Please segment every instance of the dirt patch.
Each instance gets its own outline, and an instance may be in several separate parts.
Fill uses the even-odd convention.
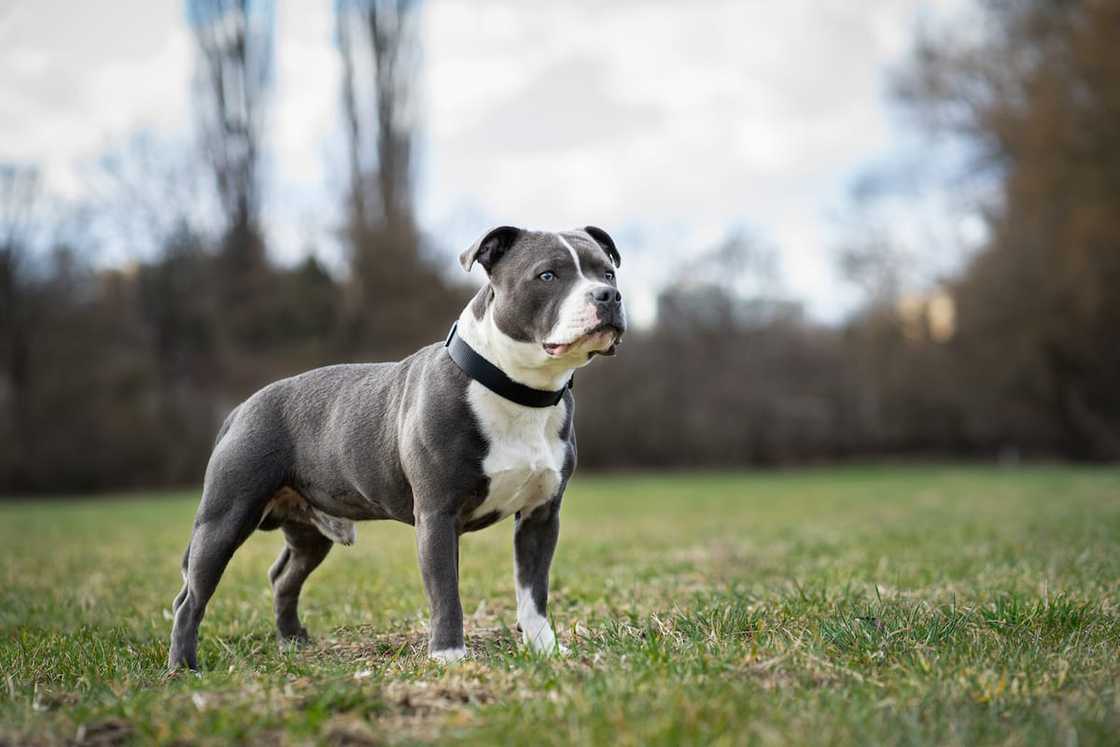
[[[426,653],[426,636],[419,632],[385,632],[366,626],[358,626],[336,630],[328,637],[317,640],[307,649],[317,654],[324,654],[348,662],[365,662],[390,658],[411,657]]]
[[[404,658],[423,659],[427,656],[428,635],[425,631],[384,632],[362,627],[341,629],[329,637],[314,644],[314,652],[356,664],[365,663],[369,664]],[[480,627],[475,625],[464,638],[467,650],[476,656],[489,649],[513,650],[518,644],[512,632],[503,626]]]
[[[476,708],[507,699],[520,698],[511,678],[475,662],[461,662],[451,671],[432,679],[391,682],[382,687],[380,693],[386,709],[371,719],[348,714],[338,714],[322,730],[323,739],[327,744],[345,746],[376,745],[402,741],[430,741],[440,738],[448,727],[470,727],[478,719]]]
[[[421,717],[458,710],[471,706],[483,705],[496,701],[495,692],[491,687],[474,678],[456,677],[437,681],[399,682],[390,683],[383,691],[386,702],[399,714],[407,716]]]
[[[518,644],[516,632],[504,626],[479,624],[478,619],[490,615],[484,610],[468,618],[466,646],[472,657],[445,669],[436,665],[427,668],[427,631],[422,629],[388,631],[367,626],[341,628],[312,645],[314,654],[332,658],[354,668],[353,679],[359,683],[372,682],[384,676],[384,668],[428,672],[421,679],[389,681],[380,686],[379,695],[385,709],[376,714],[338,713],[323,726],[320,737],[326,744],[344,746],[378,745],[406,741],[427,741],[437,739],[449,728],[468,728],[477,721],[477,708],[506,700],[514,700],[531,695],[519,689],[512,674],[486,665],[487,652],[515,650]]]

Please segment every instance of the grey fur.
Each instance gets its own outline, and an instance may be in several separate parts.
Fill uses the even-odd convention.
[[[470,517],[488,496],[489,479],[481,468],[489,446],[466,397],[469,381],[437,342],[396,363],[333,365],[270,384],[236,407],[221,428],[206,471],[202,496],[182,565],[184,585],[174,602],[169,666],[197,668],[197,635],[208,603],[232,554],[255,529],[282,529],[287,544],[270,570],[278,633],[282,641],[299,641],[308,636],[298,617],[298,598],[304,582],[337,541],[353,541],[351,521],[390,519],[416,525],[419,564],[431,607],[430,652],[463,647],[463,620],[458,587],[459,535],[493,524],[500,516]],[[546,267],[569,267],[573,259],[554,235],[507,228],[489,234],[464,255],[463,264],[483,263],[491,278],[470,306],[479,319],[491,303],[500,329],[515,340],[541,342],[555,320],[559,295],[571,289],[569,278],[543,288],[528,281]],[[568,415],[559,435],[568,446],[559,488],[552,500],[528,515],[515,517],[515,564],[518,583],[530,589],[540,615],[546,614],[549,566],[557,543],[561,497],[576,463],[572,394],[563,396]],[[606,247],[584,230],[563,234],[579,253],[584,272],[601,274],[613,264]],[[622,331],[626,325],[620,310],[603,309],[603,321]]]

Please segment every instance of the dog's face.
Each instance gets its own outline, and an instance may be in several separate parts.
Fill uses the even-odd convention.
[[[489,313],[498,330],[530,354],[539,353],[539,364],[564,363],[574,367],[584,365],[596,354],[612,355],[626,328],[626,319],[617,277],[620,257],[612,239],[601,229],[591,227],[556,233],[526,231],[510,227],[493,229],[460,256],[460,261],[468,271],[475,262],[483,266],[489,277],[489,286],[476,298],[473,310],[478,319]]]

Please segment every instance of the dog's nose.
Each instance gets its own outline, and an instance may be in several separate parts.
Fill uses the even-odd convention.
[[[612,305],[616,306],[620,304],[622,299],[622,293],[615,288],[604,285],[596,288],[590,291],[591,300],[595,303],[601,305]]]

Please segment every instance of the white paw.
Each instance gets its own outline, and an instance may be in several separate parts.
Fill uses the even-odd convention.
[[[531,589],[518,587],[518,625],[522,632],[523,643],[533,651],[544,654],[558,654],[562,655],[568,653],[568,649],[558,642],[554,632],[547,618],[538,611],[532,599]]]
[[[429,655],[431,659],[446,664],[455,663],[467,657],[467,650],[463,647],[453,648],[431,651]]]
[[[522,636],[524,644],[537,653],[564,655],[568,654],[568,648],[557,640],[554,631],[546,621],[545,624],[532,629],[522,624],[523,632]]]

